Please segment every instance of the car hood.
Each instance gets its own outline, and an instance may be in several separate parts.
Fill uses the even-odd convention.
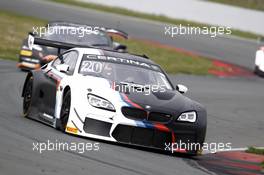
[[[74,80],[79,82],[83,82],[82,84],[84,88],[90,87],[95,95],[97,95],[109,100],[113,103],[120,103],[129,106],[137,108],[142,108],[149,111],[152,111],[168,113],[176,113],[193,110],[199,111],[204,110],[204,107],[199,103],[190,99],[182,94],[175,90],[170,90],[155,92],[150,91],[146,93],[147,92],[140,92],[136,91],[124,92],[113,89],[113,82],[110,81],[103,78],[90,76],[82,76],[80,80]],[[83,81],[87,79],[89,81]]]
[[[167,113],[177,113],[177,114],[185,111],[196,110],[196,111],[201,110],[202,106],[198,103],[184,96],[177,91],[173,90],[167,90],[164,92],[151,92],[147,94],[145,93],[139,92],[121,93],[122,100],[124,101],[131,106],[138,108],[143,108],[149,111],[153,111]]]

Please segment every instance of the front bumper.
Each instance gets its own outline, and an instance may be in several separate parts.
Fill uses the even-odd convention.
[[[41,63],[40,63],[39,59],[38,59],[31,57],[24,56],[20,55],[19,58],[19,63],[18,61],[17,66],[18,68],[27,70],[38,69],[41,67]]]
[[[34,69],[38,69],[42,66],[38,63],[31,63],[22,61],[22,62],[17,63],[17,67],[21,69],[31,70]]]
[[[95,138],[109,141],[122,143],[152,148],[163,150],[166,150],[166,145],[179,144],[177,145],[183,144],[188,145],[186,144],[196,143],[203,144],[204,139],[205,135],[206,126],[202,126],[199,122],[195,123],[176,122],[168,124],[165,124],[146,121],[140,121],[128,119],[123,116],[120,116],[121,120],[109,119],[109,117],[104,116],[97,116],[97,118],[95,114],[88,114],[82,119],[75,109],[75,114],[71,115],[72,119],[68,121],[68,124],[66,128],[66,132],[87,137]],[[196,154],[199,149],[188,149],[187,147],[181,148],[183,147],[178,146],[174,152],[182,152],[187,153]],[[118,118],[116,115],[114,118]]]

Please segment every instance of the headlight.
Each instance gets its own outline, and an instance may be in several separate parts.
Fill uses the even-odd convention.
[[[196,116],[197,116],[195,111],[190,111],[192,112],[185,112],[180,115],[177,120],[178,121],[192,122],[192,123],[196,121]]]
[[[88,94],[88,100],[89,104],[93,106],[94,107],[103,109],[113,111],[115,111],[115,109],[112,103],[105,99],[98,96],[92,95],[93,94]]]
[[[21,50],[20,53],[20,55],[27,56],[32,56],[32,51],[28,50]]]

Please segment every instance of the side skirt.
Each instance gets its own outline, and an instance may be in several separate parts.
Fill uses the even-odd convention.
[[[40,113],[38,116],[38,120],[44,123],[53,127],[54,127],[55,121],[55,117],[47,114],[45,113]]]

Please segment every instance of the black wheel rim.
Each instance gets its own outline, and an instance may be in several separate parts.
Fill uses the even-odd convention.
[[[68,121],[70,110],[70,103],[71,101],[70,96],[66,96],[66,98],[64,99],[61,111],[61,125],[64,131],[66,128],[66,126]]]
[[[23,109],[24,115],[27,115],[29,111],[31,103],[32,95],[32,80],[30,79],[27,83],[24,94],[23,105]]]

